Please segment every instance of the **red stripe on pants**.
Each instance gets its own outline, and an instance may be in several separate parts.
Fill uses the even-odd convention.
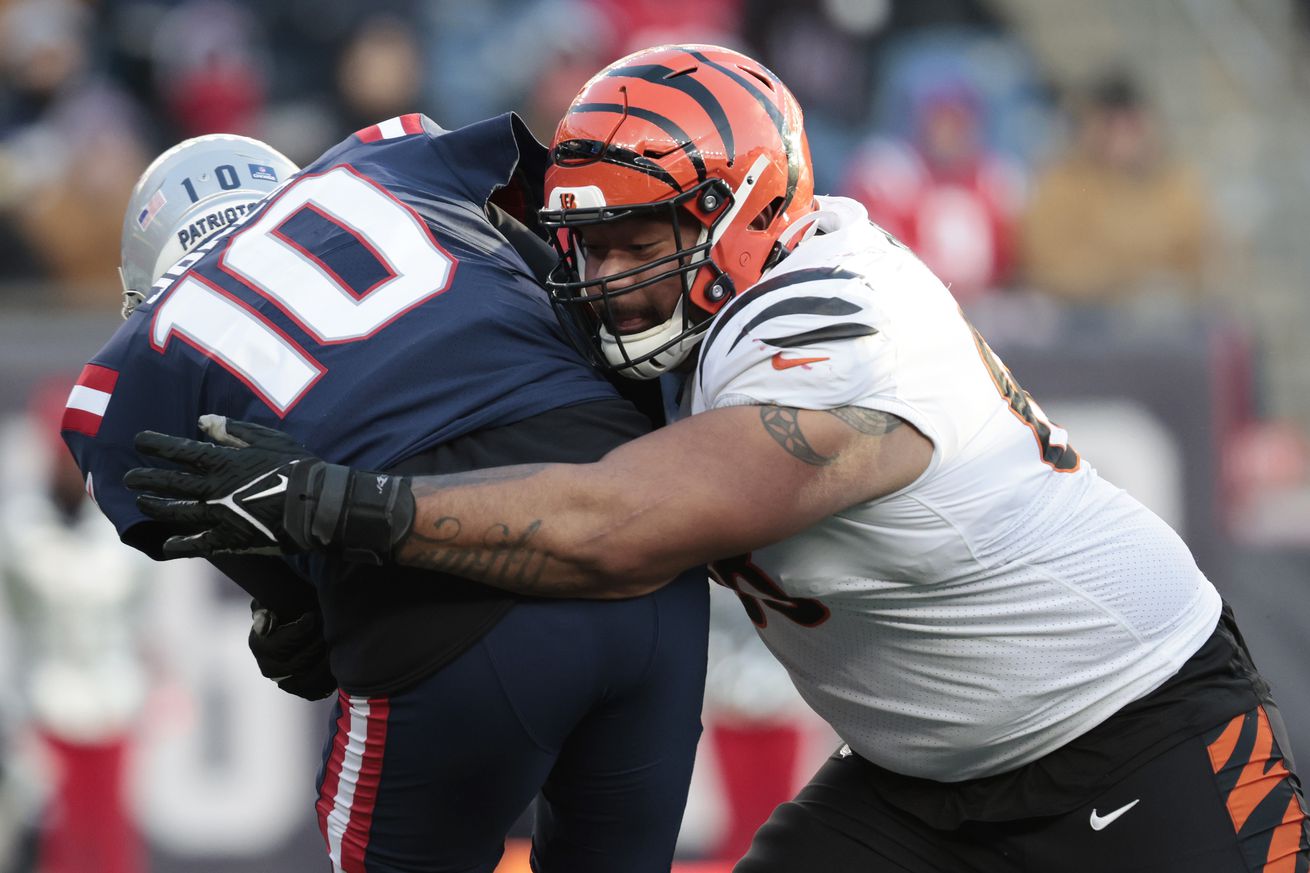
[[[367,700],[369,710],[366,725],[366,738],[360,762],[347,829],[342,839],[341,864],[345,873],[365,873],[364,861],[381,777],[390,704],[385,697]]]
[[[350,710],[349,699],[343,692],[339,692],[340,714],[337,719],[332,747],[326,766],[324,778],[319,791],[319,798],[316,804],[319,826],[326,845],[330,847],[327,828],[329,815],[332,811],[339,784],[341,768],[344,759],[350,724]]]

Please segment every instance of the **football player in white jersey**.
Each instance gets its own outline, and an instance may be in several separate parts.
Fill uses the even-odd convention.
[[[502,474],[414,478],[382,520],[351,499],[368,475],[346,474],[314,459],[154,439],[160,458],[191,458],[194,475],[158,474],[137,480],[176,499],[142,498],[149,511],[197,531],[171,544],[175,556],[271,545],[267,537],[223,505],[219,482],[252,481],[280,469],[290,486],[244,508],[303,548],[364,552],[543,596],[625,597],[656,588],[685,566],[712,560],[716,580],[736,590],[760,634],[807,701],[846,741],[798,797],[777,809],[736,871],[1157,871],[1308,870],[1310,831],[1279,716],[1221,599],[1173,530],[1121,490],[1101,479],[968,324],[943,284],[850,200],[815,196],[800,109],[781,81],[755,60],[716,46],[662,46],[621,59],[588,81],[556,133],[542,217],[564,256],[551,290],[562,320],[599,364],[634,378],[661,378],[685,417],[590,464],[507,467]]]

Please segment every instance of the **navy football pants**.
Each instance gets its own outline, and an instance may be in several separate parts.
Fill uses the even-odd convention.
[[[690,573],[651,595],[624,601],[538,600],[521,602],[470,650],[408,691],[382,698],[339,696],[319,778],[318,818],[335,870],[346,873],[436,873],[493,870],[501,856],[506,832],[539,792],[532,861],[539,873],[639,873],[668,870],[686,799],[698,736],[706,657],[708,589],[703,571]]]

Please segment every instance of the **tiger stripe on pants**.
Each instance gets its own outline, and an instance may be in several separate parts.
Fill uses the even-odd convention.
[[[1310,868],[1310,827],[1300,783],[1289,770],[1265,709],[1261,706],[1231,720],[1206,736],[1207,749],[1218,785],[1251,870],[1263,873],[1306,873]]]

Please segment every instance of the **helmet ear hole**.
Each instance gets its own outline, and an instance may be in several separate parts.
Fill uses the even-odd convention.
[[[761,210],[751,221],[748,226],[750,230],[761,231],[766,230],[781,210],[784,200],[782,197],[776,197]]]

